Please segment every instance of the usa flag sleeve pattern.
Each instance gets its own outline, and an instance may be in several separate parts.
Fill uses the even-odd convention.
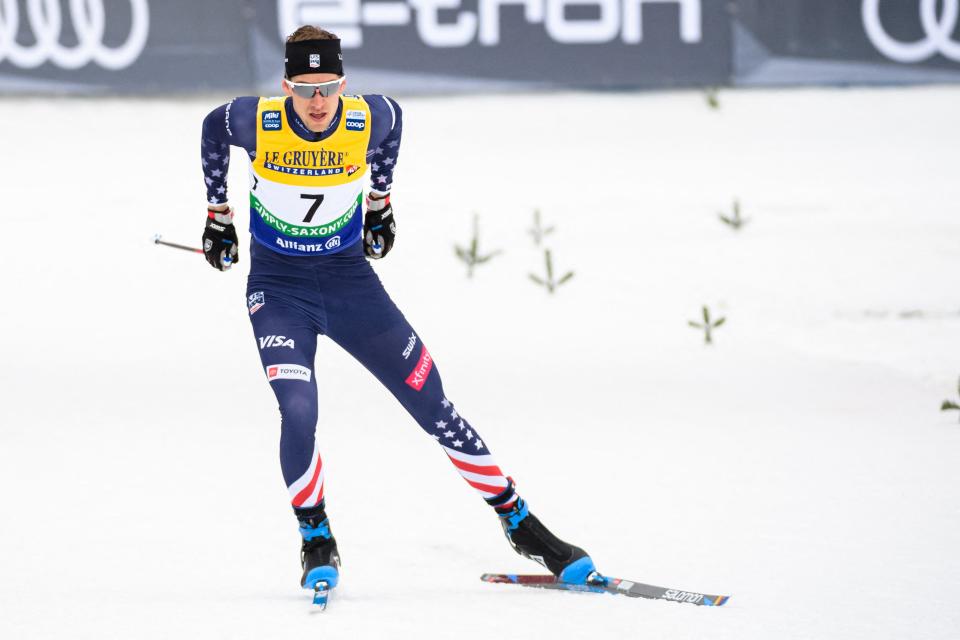
[[[324,479],[323,466],[318,447],[315,443],[313,452],[310,459],[310,463],[306,471],[288,487],[292,505],[297,508],[307,508],[319,505],[324,500]]]
[[[442,396],[440,403],[438,419],[433,423],[421,426],[437,440],[461,477],[483,497],[489,504],[508,508],[516,499],[512,482],[501,470],[479,435],[467,421],[459,414],[451,401]]]
[[[251,159],[255,157],[256,132],[255,123],[258,100],[256,97],[239,97],[215,109],[208,114],[203,122],[201,141],[201,161],[209,204],[223,204],[227,202],[227,178],[230,156],[230,146],[239,146],[246,150]]]
[[[402,132],[402,112],[400,107],[392,98],[375,94],[367,94],[362,96],[371,109],[371,134],[367,157],[371,170],[371,189],[376,192],[387,193],[391,190],[394,170],[397,162]]]

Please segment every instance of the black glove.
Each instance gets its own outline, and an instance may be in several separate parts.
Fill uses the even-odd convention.
[[[202,239],[203,252],[208,262],[215,268],[222,271],[228,270],[232,265],[238,263],[238,240],[235,228],[232,223],[233,215],[232,207],[224,211],[216,211],[208,208],[208,215]]]
[[[373,259],[379,259],[387,255],[394,243],[396,230],[392,207],[388,195],[381,199],[367,198],[367,210],[364,221],[364,247],[366,255]]]

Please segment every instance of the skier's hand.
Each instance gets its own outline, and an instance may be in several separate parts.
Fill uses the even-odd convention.
[[[202,239],[202,245],[205,257],[210,265],[219,270],[225,271],[238,262],[238,240],[235,228],[232,222],[233,218],[233,209],[229,207],[221,211],[208,207],[208,215]]]
[[[382,198],[367,197],[367,210],[364,220],[364,248],[366,255],[372,259],[379,259],[387,255],[394,243],[396,231],[396,227],[390,202],[389,193]]]

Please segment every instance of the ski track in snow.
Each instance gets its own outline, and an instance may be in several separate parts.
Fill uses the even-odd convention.
[[[202,117],[221,100],[0,100],[5,237],[0,392],[0,484],[4,503],[0,535],[0,638],[425,638],[554,637],[731,638],[953,639],[960,635],[960,423],[938,406],[956,395],[960,364],[960,182],[957,178],[959,88],[724,91],[716,112],[696,93],[403,98],[405,129],[393,197],[399,228],[395,250],[375,268],[436,359],[449,396],[476,427],[537,514],[559,535],[589,549],[601,570],[618,577],[733,597],[722,609],[585,594],[550,593],[482,583],[484,571],[539,572],[507,547],[495,518],[417,426],[362,368],[324,341],[317,358],[328,510],[344,561],[342,582],[325,614],[312,613],[308,594],[298,589],[298,536],[279,471],[277,405],[263,377],[243,301],[248,248],[233,273],[215,273],[199,256],[151,245],[152,235],[199,245],[205,200],[197,146]],[[543,270],[543,256],[527,233],[535,207],[557,230],[547,238],[558,273],[576,273],[552,298],[526,276]],[[467,281],[452,246],[468,242],[473,211],[480,215],[481,249],[504,251]],[[727,318],[709,349],[688,324],[705,304]],[[232,203],[245,201],[246,158],[235,149],[231,171]],[[737,233],[719,222],[736,197],[750,222]]]

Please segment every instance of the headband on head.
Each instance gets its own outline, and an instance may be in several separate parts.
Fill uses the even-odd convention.
[[[339,39],[316,39],[285,43],[285,74],[288,79],[298,75],[316,73],[330,73],[343,76],[342,54]]]

